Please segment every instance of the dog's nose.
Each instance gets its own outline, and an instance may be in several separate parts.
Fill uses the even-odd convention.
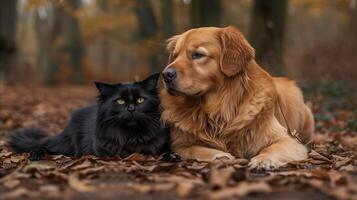
[[[174,80],[177,76],[176,70],[172,68],[169,68],[163,72],[164,79],[166,82],[170,82]]]

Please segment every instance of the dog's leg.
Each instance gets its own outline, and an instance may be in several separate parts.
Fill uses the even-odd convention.
[[[289,137],[285,137],[280,139],[276,142],[269,146],[265,148],[256,156],[251,159],[249,166],[252,169],[257,169],[270,170],[275,169],[288,163],[289,162],[299,160],[303,160],[307,158],[307,151],[306,147],[301,144],[294,139]]]
[[[233,156],[229,153],[221,151],[216,149],[200,146],[189,146],[191,147],[183,148],[178,148],[174,150],[183,158],[186,159],[195,159],[199,161],[212,161],[219,158],[223,158],[234,159],[234,156]]]

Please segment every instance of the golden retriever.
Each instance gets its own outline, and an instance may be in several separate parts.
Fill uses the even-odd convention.
[[[208,161],[223,157],[231,159],[235,157],[246,158],[251,158],[249,165],[251,168],[268,170],[277,168],[291,161],[302,160],[307,157],[307,148],[288,133],[287,129],[296,130],[300,139],[304,142],[310,141],[314,130],[314,121],[310,109],[305,105],[301,91],[294,82],[286,78],[273,78],[256,63],[254,50],[241,33],[234,27],[219,28],[211,27],[206,27],[189,30],[168,40],[167,48],[170,54],[169,63],[163,72],[164,86],[160,93],[163,109],[162,120],[171,126],[172,145],[174,150],[184,158]]]

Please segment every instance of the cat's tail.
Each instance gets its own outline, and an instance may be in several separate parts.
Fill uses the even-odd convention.
[[[18,153],[29,152],[37,150],[43,147],[45,140],[45,138],[47,138],[46,134],[42,130],[34,128],[30,128],[28,129],[24,129],[13,132],[10,136],[9,145],[14,151]]]

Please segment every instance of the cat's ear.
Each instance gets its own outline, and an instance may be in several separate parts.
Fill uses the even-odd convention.
[[[153,74],[144,80],[139,83],[144,86],[147,89],[153,91],[157,90],[156,89],[157,82],[160,76],[160,73],[157,73]]]
[[[115,89],[114,85],[109,84],[101,82],[94,82],[97,88],[99,93],[100,93],[100,95],[104,96],[108,96],[112,94],[113,93]]]

